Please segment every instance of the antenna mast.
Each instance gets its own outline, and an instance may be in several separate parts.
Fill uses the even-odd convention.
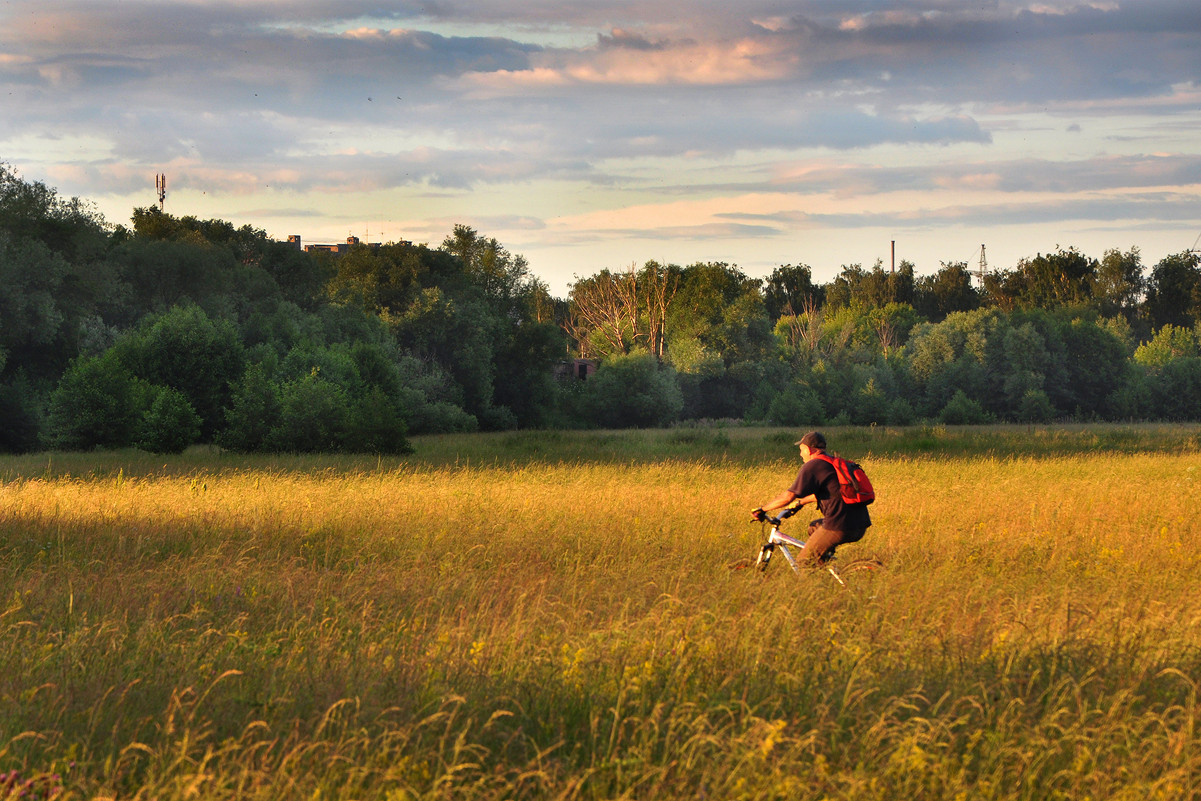
[[[982,286],[988,269],[985,246],[983,243],[980,248],[979,263],[977,272],[977,276]]]
[[[166,192],[166,179],[165,174],[156,174],[156,186],[160,208],[160,212],[164,211]]]

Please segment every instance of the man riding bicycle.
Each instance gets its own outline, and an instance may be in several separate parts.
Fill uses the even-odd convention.
[[[825,436],[817,431],[810,431],[794,444],[799,447],[803,465],[791,486],[769,502],[751,511],[753,519],[763,521],[767,512],[788,507],[799,507],[815,502],[824,516],[809,523],[809,536],[799,557],[814,565],[833,554],[834,549],[841,544],[860,541],[871,523],[866,503],[844,503],[837,472],[824,458],[827,446]]]

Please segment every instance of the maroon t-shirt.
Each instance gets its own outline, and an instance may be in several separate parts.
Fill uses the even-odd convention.
[[[824,518],[822,526],[832,531],[847,532],[861,530],[872,525],[866,504],[844,504],[837,475],[833,466],[821,459],[814,458],[803,465],[789,491],[798,497],[815,495]]]

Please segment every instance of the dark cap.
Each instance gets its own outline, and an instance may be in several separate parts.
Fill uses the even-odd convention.
[[[793,444],[797,446],[804,444],[812,450],[826,450],[826,440],[823,434],[817,431],[810,431],[804,435],[801,439]]]

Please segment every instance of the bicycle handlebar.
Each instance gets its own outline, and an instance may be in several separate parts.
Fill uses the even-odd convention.
[[[780,525],[783,521],[799,512],[802,507],[795,507],[793,508],[787,508],[781,511],[778,516],[773,516],[764,512],[763,521],[770,523],[774,526]]]

